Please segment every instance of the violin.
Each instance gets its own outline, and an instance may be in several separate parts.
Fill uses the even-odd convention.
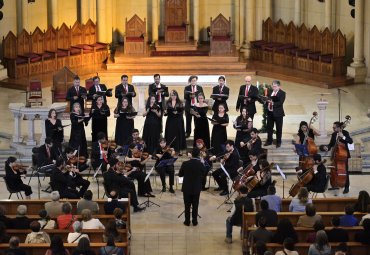
[[[69,165],[73,164],[71,165],[73,165],[77,163],[82,164],[84,164],[86,161],[86,157],[84,156],[79,156],[79,157],[75,155],[74,155],[70,157],[69,156],[67,163]]]
[[[25,173],[27,168],[29,167],[24,165],[23,165],[20,163],[13,163],[12,167],[13,171],[16,171]]]

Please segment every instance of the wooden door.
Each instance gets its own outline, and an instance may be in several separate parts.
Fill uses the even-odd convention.
[[[179,26],[183,25],[183,23],[187,21],[187,4],[186,0],[166,0],[165,9],[165,15],[166,25],[171,26]]]

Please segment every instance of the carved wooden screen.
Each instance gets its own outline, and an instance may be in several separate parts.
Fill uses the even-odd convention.
[[[186,0],[166,0],[165,5],[165,24],[169,26],[180,26],[184,24],[187,20],[187,4]]]
[[[299,30],[298,41],[298,47],[301,49],[308,49],[309,47],[309,31],[304,23],[300,26]]]
[[[210,28],[212,37],[213,36],[229,36],[231,32],[231,21],[226,19],[222,14],[219,14],[213,21],[211,17],[211,26]]]
[[[14,59],[17,55],[17,38],[11,30],[4,39],[3,42],[2,46],[3,48],[3,54],[4,58]]]
[[[279,19],[275,26],[275,38],[274,40],[275,42],[284,43],[286,42],[286,27],[282,21],[283,20]]]
[[[72,46],[75,45],[83,44],[84,43],[83,38],[83,34],[84,32],[83,27],[77,20],[72,27],[70,31],[71,31],[71,44]]]
[[[30,37],[29,33],[25,30],[23,29],[21,33],[18,35],[17,40],[17,45],[18,55],[22,55],[25,54],[30,53],[31,47],[30,41]]]
[[[84,33],[84,43],[87,44],[94,44],[96,41],[96,26],[92,20],[90,18],[84,26],[83,25]]]
[[[339,29],[335,32],[334,37],[334,56],[336,57],[340,57],[345,56],[346,50],[346,38]]]
[[[65,99],[68,88],[73,85],[73,80],[76,74],[72,72],[69,68],[65,67],[62,68],[64,69],[62,69],[56,73],[53,77],[53,88],[52,86],[53,95],[52,102],[63,102],[67,101]]]
[[[273,21],[272,22],[271,18],[268,18],[265,22],[266,33],[267,39],[266,41],[271,42],[275,41],[274,40],[274,33],[275,27]]]
[[[322,42],[322,38],[321,33],[318,29],[316,25],[314,26],[313,26],[309,33],[310,34],[309,39],[309,49],[313,51],[321,51]]]
[[[322,32],[322,54],[333,54],[333,35],[328,28],[324,28],[326,29]]]
[[[39,27],[36,27],[36,28],[32,34],[31,37],[31,48],[33,53],[38,53],[40,54],[44,52],[44,34]]]
[[[146,22],[145,18],[144,21],[141,19],[135,14],[128,22],[126,17],[126,36],[129,37],[139,37],[146,33]]]
[[[286,36],[286,43],[291,43],[295,44],[297,43],[296,40],[296,36],[297,28],[292,21],[287,25]]]
[[[61,27],[58,29],[57,30],[57,44],[58,48],[66,49],[70,48],[71,44],[70,43],[70,30],[64,22]]]
[[[57,33],[55,29],[51,26],[49,26],[49,27],[44,34],[44,47],[45,51],[53,51],[53,52],[57,51]]]

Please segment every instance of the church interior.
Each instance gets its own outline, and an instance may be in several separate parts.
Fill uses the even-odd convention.
[[[318,214],[322,213],[326,227],[330,227],[330,217],[344,215],[344,205],[356,203],[360,190],[370,191],[367,184],[370,172],[370,37],[370,2],[366,0],[121,0],[0,0],[0,107],[0,176],[5,177],[5,163],[11,155],[24,165],[33,166],[32,148],[43,145],[46,137],[44,123],[50,108],[55,108],[64,127],[64,142],[68,143],[72,132],[67,91],[73,85],[74,77],[79,75],[81,87],[92,87],[92,77],[99,76],[101,84],[114,91],[124,74],[128,76],[128,82],[137,90],[132,105],[138,111],[133,123],[142,136],[145,119],[143,114],[148,96],[148,85],[154,82],[153,75],[160,74],[162,83],[168,86],[169,91],[176,90],[183,101],[185,88],[191,75],[197,75],[209,105],[208,116],[212,116],[212,88],[217,85],[219,76],[224,76],[226,85],[230,90],[228,101],[230,124],[226,127],[227,138],[234,141],[237,133],[233,125],[240,113],[236,108],[240,95],[238,90],[248,76],[261,93],[276,80],[280,81],[280,89],[286,93],[281,147],[263,146],[267,151],[267,161],[276,165],[285,175],[284,179],[275,166],[272,170],[272,179],[276,181],[276,192],[287,204],[292,198],[289,194],[290,187],[297,182],[296,167],[301,163],[293,145],[301,121],[311,122],[314,111],[319,115],[313,125],[321,133],[314,139],[317,147],[328,144],[333,131],[332,124],[337,121],[350,120],[346,128],[353,140],[347,167],[350,183],[349,192],[344,194],[342,189],[309,194],[317,208]],[[156,197],[149,199],[161,206],[150,206],[140,213],[127,212],[131,228],[124,233],[124,241],[116,244],[123,246],[126,254],[249,254],[259,254],[248,242],[249,223],[246,216],[241,227],[234,226],[232,243],[225,243],[226,220],[238,191],[225,198],[213,190],[218,186],[210,173],[207,177],[208,190],[200,192],[198,226],[183,226],[183,197],[178,172],[182,163],[187,160],[186,151],[192,151],[194,136],[193,132],[186,140],[187,147],[175,164],[175,193],[161,192],[161,180],[155,171],[149,176]],[[48,186],[48,177],[39,176],[28,171],[22,181],[32,187],[35,208],[50,199],[50,194],[41,190]],[[0,206],[6,207],[6,216],[15,217],[17,205],[29,204],[29,213],[36,217],[38,212],[31,208],[32,203],[14,194],[9,201],[9,190],[5,184],[0,186]],[[83,178],[89,178],[94,200],[98,200],[101,207],[107,199],[104,195],[103,178],[99,173],[95,178],[93,169],[82,173]],[[252,125],[259,130],[262,143],[267,142],[265,105],[256,101],[256,112]],[[112,113],[107,120],[107,139],[114,139],[116,123],[113,111],[118,104],[114,94],[106,99]],[[370,254],[369,246],[356,242],[352,235],[347,245],[351,254]],[[20,247],[26,248],[26,254],[44,254],[49,246],[20,243]],[[296,245],[299,254],[308,254],[310,243],[305,242],[305,231]],[[85,128],[88,151],[91,151],[92,127],[90,123]],[[332,165],[330,152],[318,151],[326,162],[327,173]],[[282,249],[282,244],[268,243],[266,248],[274,253]],[[98,238],[90,244],[96,251],[105,244]],[[154,167],[155,161],[150,159],[146,165],[146,173]],[[0,255],[10,245],[0,243]],[[71,252],[77,244],[64,244]],[[282,211],[280,217],[296,217]],[[331,243],[333,254],[339,243]],[[91,105],[85,103],[85,114]],[[355,212],[356,217],[362,217],[363,213]],[[169,117],[163,116],[163,126]],[[22,232],[7,232],[12,236]],[[212,168],[218,168],[219,163],[214,163]],[[139,198],[140,204],[148,198]]]

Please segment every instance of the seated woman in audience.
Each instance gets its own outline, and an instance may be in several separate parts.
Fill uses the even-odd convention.
[[[348,237],[348,231],[340,227],[340,221],[339,217],[335,216],[336,217],[333,217],[331,221],[333,228],[327,231],[326,231],[328,238],[329,242],[348,242],[349,238]]]
[[[308,192],[307,188],[303,187],[301,188],[300,188],[297,198],[293,198],[289,206],[289,211],[292,212],[304,212],[307,204],[311,204],[312,202],[312,201],[308,196],[309,193]]]
[[[282,244],[286,238],[289,238],[293,240],[295,244],[297,241],[298,243],[298,237],[293,225],[290,220],[289,218],[284,218],[280,220],[277,226],[277,229],[273,237],[273,242]]]
[[[360,223],[359,221],[359,225],[363,225],[363,221],[366,219],[370,219],[370,205],[368,205],[367,208],[367,214],[362,217]]]
[[[312,204],[307,204],[306,207],[305,212],[306,210],[306,215],[303,215],[299,217],[297,224],[298,227],[308,227],[312,228],[314,225],[316,221],[322,220],[322,219],[321,215],[317,215],[315,206]]]
[[[90,243],[89,239],[85,238],[81,238],[78,243],[78,245],[72,254],[73,255],[96,255],[95,251],[91,249],[90,244]]]
[[[115,237],[109,235],[106,239],[107,239],[106,243],[107,243],[105,247],[101,247],[100,250],[99,255],[109,255],[113,254],[118,255],[124,255],[124,251],[123,248],[115,246]]]
[[[290,238],[289,237],[284,239],[283,246],[284,247],[282,251],[278,251],[274,254],[277,255],[299,255],[297,251],[295,249],[295,245],[293,245],[297,242]]]
[[[62,207],[63,215],[59,215],[57,218],[57,221],[58,229],[69,229],[70,231],[74,231],[73,230],[72,226],[75,220],[75,216],[72,215],[72,206],[69,202],[65,202]]]
[[[331,253],[331,247],[328,241],[327,235],[326,234],[324,230],[317,231],[315,243],[310,245],[308,253],[308,255],[330,255]]]
[[[28,234],[25,240],[25,243],[52,243],[48,234],[42,231],[40,231],[41,227],[39,222],[37,221],[32,221],[30,225],[30,230],[31,228],[32,232]]]
[[[80,221],[75,221],[72,226],[74,231],[75,232],[71,232],[68,234],[67,241],[69,243],[78,243],[80,239],[85,237],[86,238],[89,240],[89,238],[87,234],[83,233],[81,233],[82,229],[82,225]]]
[[[55,229],[56,223],[54,220],[51,220],[46,210],[42,209],[39,213],[40,218],[38,222],[40,223],[41,229]]]
[[[84,209],[81,214],[82,218],[82,223],[81,221],[82,227],[82,229],[105,229],[104,225],[101,223],[99,219],[92,218],[92,215],[90,210],[88,209]]]
[[[323,221],[321,220],[317,221],[316,221],[313,227],[314,231],[315,232],[312,232],[308,233],[306,238],[306,242],[310,243],[314,243],[316,238],[316,235],[319,230],[325,230],[325,226]]]
[[[17,208],[17,214],[15,218],[13,219],[11,224],[12,228],[17,229],[29,229],[31,221],[26,215],[27,213],[27,206],[25,205],[19,205]]]
[[[84,194],[82,199],[77,203],[77,213],[80,214],[82,213],[82,210],[87,209],[92,210],[90,211],[94,214],[98,214],[99,210],[99,206],[97,202],[93,201],[92,202],[93,194],[91,190],[87,190]]]
[[[50,248],[46,251],[45,255],[70,255],[69,251],[64,247],[64,244],[62,239],[61,236],[57,235],[54,235],[51,240]]]
[[[276,211],[269,209],[269,205],[267,201],[265,200],[261,200],[260,205],[261,210],[255,215],[255,221],[257,225],[260,217],[265,217],[266,221],[266,226],[269,227],[273,227],[277,226],[278,220],[278,216],[276,212]]]
[[[113,213],[115,220],[115,224],[118,229],[125,229],[126,227],[126,223],[122,218],[124,213],[122,209],[120,208],[115,208],[113,212]]]
[[[4,255],[26,255],[26,253],[23,249],[19,248],[20,239],[16,236],[12,236],[10,239],[9,244],[9,248],[4,251]]]
[[[112,220],[108,222],[106,227],[105,232],[103,235],[103,242],[107,242],[109,236],[114,238],[114,241],[117,242],[121,242],[123,241],[122,236],[118,231],[116,225],[115,221]]]
[[[341,242],[336,249],[336,251],[334,255],[349,255],[348,251],[348,247],[346,243],[347,242]]]
[[[11,224],[11,219],[9,219],[6,215],[5,210],[3,206],[0,206],[0,222],[3,222],[6,228],[10,228],[12,227]]]
[[[345,208],[345,215],[341,216],[340,219],[340,226],[345,227],[350,227],[357,226],[358,224],[358,219],[353,215],[354,211],[354,210],[353,206],[349,205],[348,204]]]
[[[264,255],[267,250],[267,248],[266,243],[261,240],[259,240],[258,242],[257,240],[255,247],[256,251],[255,255]]]
[[[7,235],[6,231],[6,227],[4,223],[2,222],[0,222],[0,243],[8,243],[10,239],[10,237],[11,236]]]
[[[367,212],[367,208],[369,204],[370,206],[370,197],[368,192],[364,190],[363,190],[359,192],[359,195],[357,201],[354,206],[355,213],[356,212]]]
[[[355,238],[356,241],[365,244],[370,244],[370,219],[365,219],[363,222],[363,231],[356,233]]]
[[[273,233],[267,230],[266,227],[266,218],[262,217],[260,217],[258,223],[258,228],[255,230],[250,232],[249,237],[249,246],[253,246],[256,242],[260,240],[266,243],[267,243],[271,242],[273,235]]]

